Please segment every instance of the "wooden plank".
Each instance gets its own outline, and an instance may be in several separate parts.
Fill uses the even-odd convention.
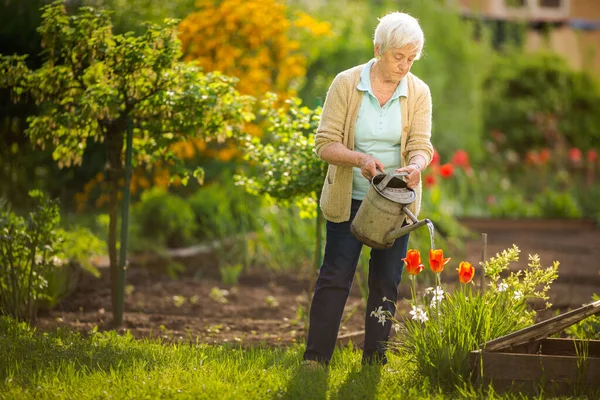
[[[485,351],[492,351],[533,341],[546,338],[551,335],[561,331],[567,327],[572,325],[592,315],[600,314],[600,300],[599,300],[579,308],[557,316],[515,332],[488,342],[482,345]]]
[[[595,393],[597,387],[591,386],[575,386],[562,382],[537,382],[514,380],[486,379],[482,379],[481,384],[484,387],[492,386],[495,393],[499,394],[512,393],[512,394],[519,393],[523,398],[527,395],[539,398],[546,398],[558,396],[565,396],[570,399],[576,392],[583,393],[590,392]]]
[[[478,352],[473,367],[476,376],[489,380],[545,382],[562,382],[573,385],[583,385],[590,386],[597,385],[600,380],[600,358],[593,357],[587,359],[565,356],[552,356],[487,352]]]
[[[588,357],[600,357],[600,341],[596,340],[578,340],[567,338],[547,338],[512,346],[510,346],[497,350],[504,353],[527,354],[556,355],[575,356],[586,350]]]
[[[552,231],[559,231],[563,233],[567,231],[597,230],[598,228],[595,221],[591,220],[541,219],[498,219],[476,218],[459,218],[459,223],[472,230],[485,232],[506,230],[507,231],[527,229],[529,230]]]
[[[600,340],[576,340],[565,338],[548,338],[541,341],[539,347],[541,355],[565,355],[576,356],[586,351],[588,357],[600,357]]]

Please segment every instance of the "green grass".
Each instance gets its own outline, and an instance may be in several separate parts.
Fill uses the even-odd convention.
[[[45,399],[50,398],[89,399],[119,398],[236,399],[405,399],[494,398],[471,390],[445,395],[429,388],[428,382],[415,374],[402,358],[392,355],[389,364],[384,367],[360,367],[360,352],[349,347],[336,352],[329,368],[306,369],[301,367],[300,361],[303,349],[300,345],[284,349],[264,348],[243,349],[230,346],[214,346],[184,343],[164,343],[148,340],[137,340],[128,334],[120,335],[115,332],[95,333],[86,337],[63,330],[47,333],[38,333],[7,318],[0,318],[0,399]]]

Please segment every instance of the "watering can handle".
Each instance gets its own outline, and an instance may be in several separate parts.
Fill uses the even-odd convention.
[[[403,177],[408,175],[408,173],[406,172],[394,172],[396,173],[387,174],[377,186],[377,188],[381,191],[386,188],[390,180],[394,178],[395,177]],[[382,175],[384,173],[378,168],[378,172],[379,170]]]

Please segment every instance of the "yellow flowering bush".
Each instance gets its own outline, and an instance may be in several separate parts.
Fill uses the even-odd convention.
[[[317,21],[307,14],[302,12],[295,13],[293,22],[288,17],[289,11],[285,5],[275,0],[199,0],[196,4],[198,10],[187,17],[179,25],[180,37],[183,47],[185,61],[195,61],[206,71],[220,71],[229,76],[234,76],[240,79],[237,88],[241,93],[259,96],[271,90],[288,98],[295,95],[299,84],[306,73],[307,55],[302,51],[300,38],[307,34],[313,37],[331,35],[330,23]]]

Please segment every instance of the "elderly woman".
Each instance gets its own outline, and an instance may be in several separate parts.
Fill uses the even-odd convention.
[[[342,72],[336,76],[328,91],[315,141],[317,155],[329,164],[320,202],[321,209],[327,221],[326,249],[312,301],[307,346],[304,355],[305,364],[328,364],[333,353],[341,319],[363,245],[351,232],[350,226],[369,187],[371,178],[380,171],[409,173],[405,178],[408,186],[416,191],[417,199],[410,207],[416,216],[420,208],[421,174],[433,156],[431,141],[431,95],[427,85],[410,72],[413,62],[419,59],[424,45],[424,36],[417,19],[403,13],[393,12],[381,18],[374,35],[374,58],[367,63]],[[390,334],[391,322],[381,323],[370,314],[380,307],[394,315],[403,266],[402,259],[406,256],[409,234],[396,239],[391,249],[371,249],[368,280],[369,294],[366,313],[363,363],[382,365],[386,363],[385,344]]]

